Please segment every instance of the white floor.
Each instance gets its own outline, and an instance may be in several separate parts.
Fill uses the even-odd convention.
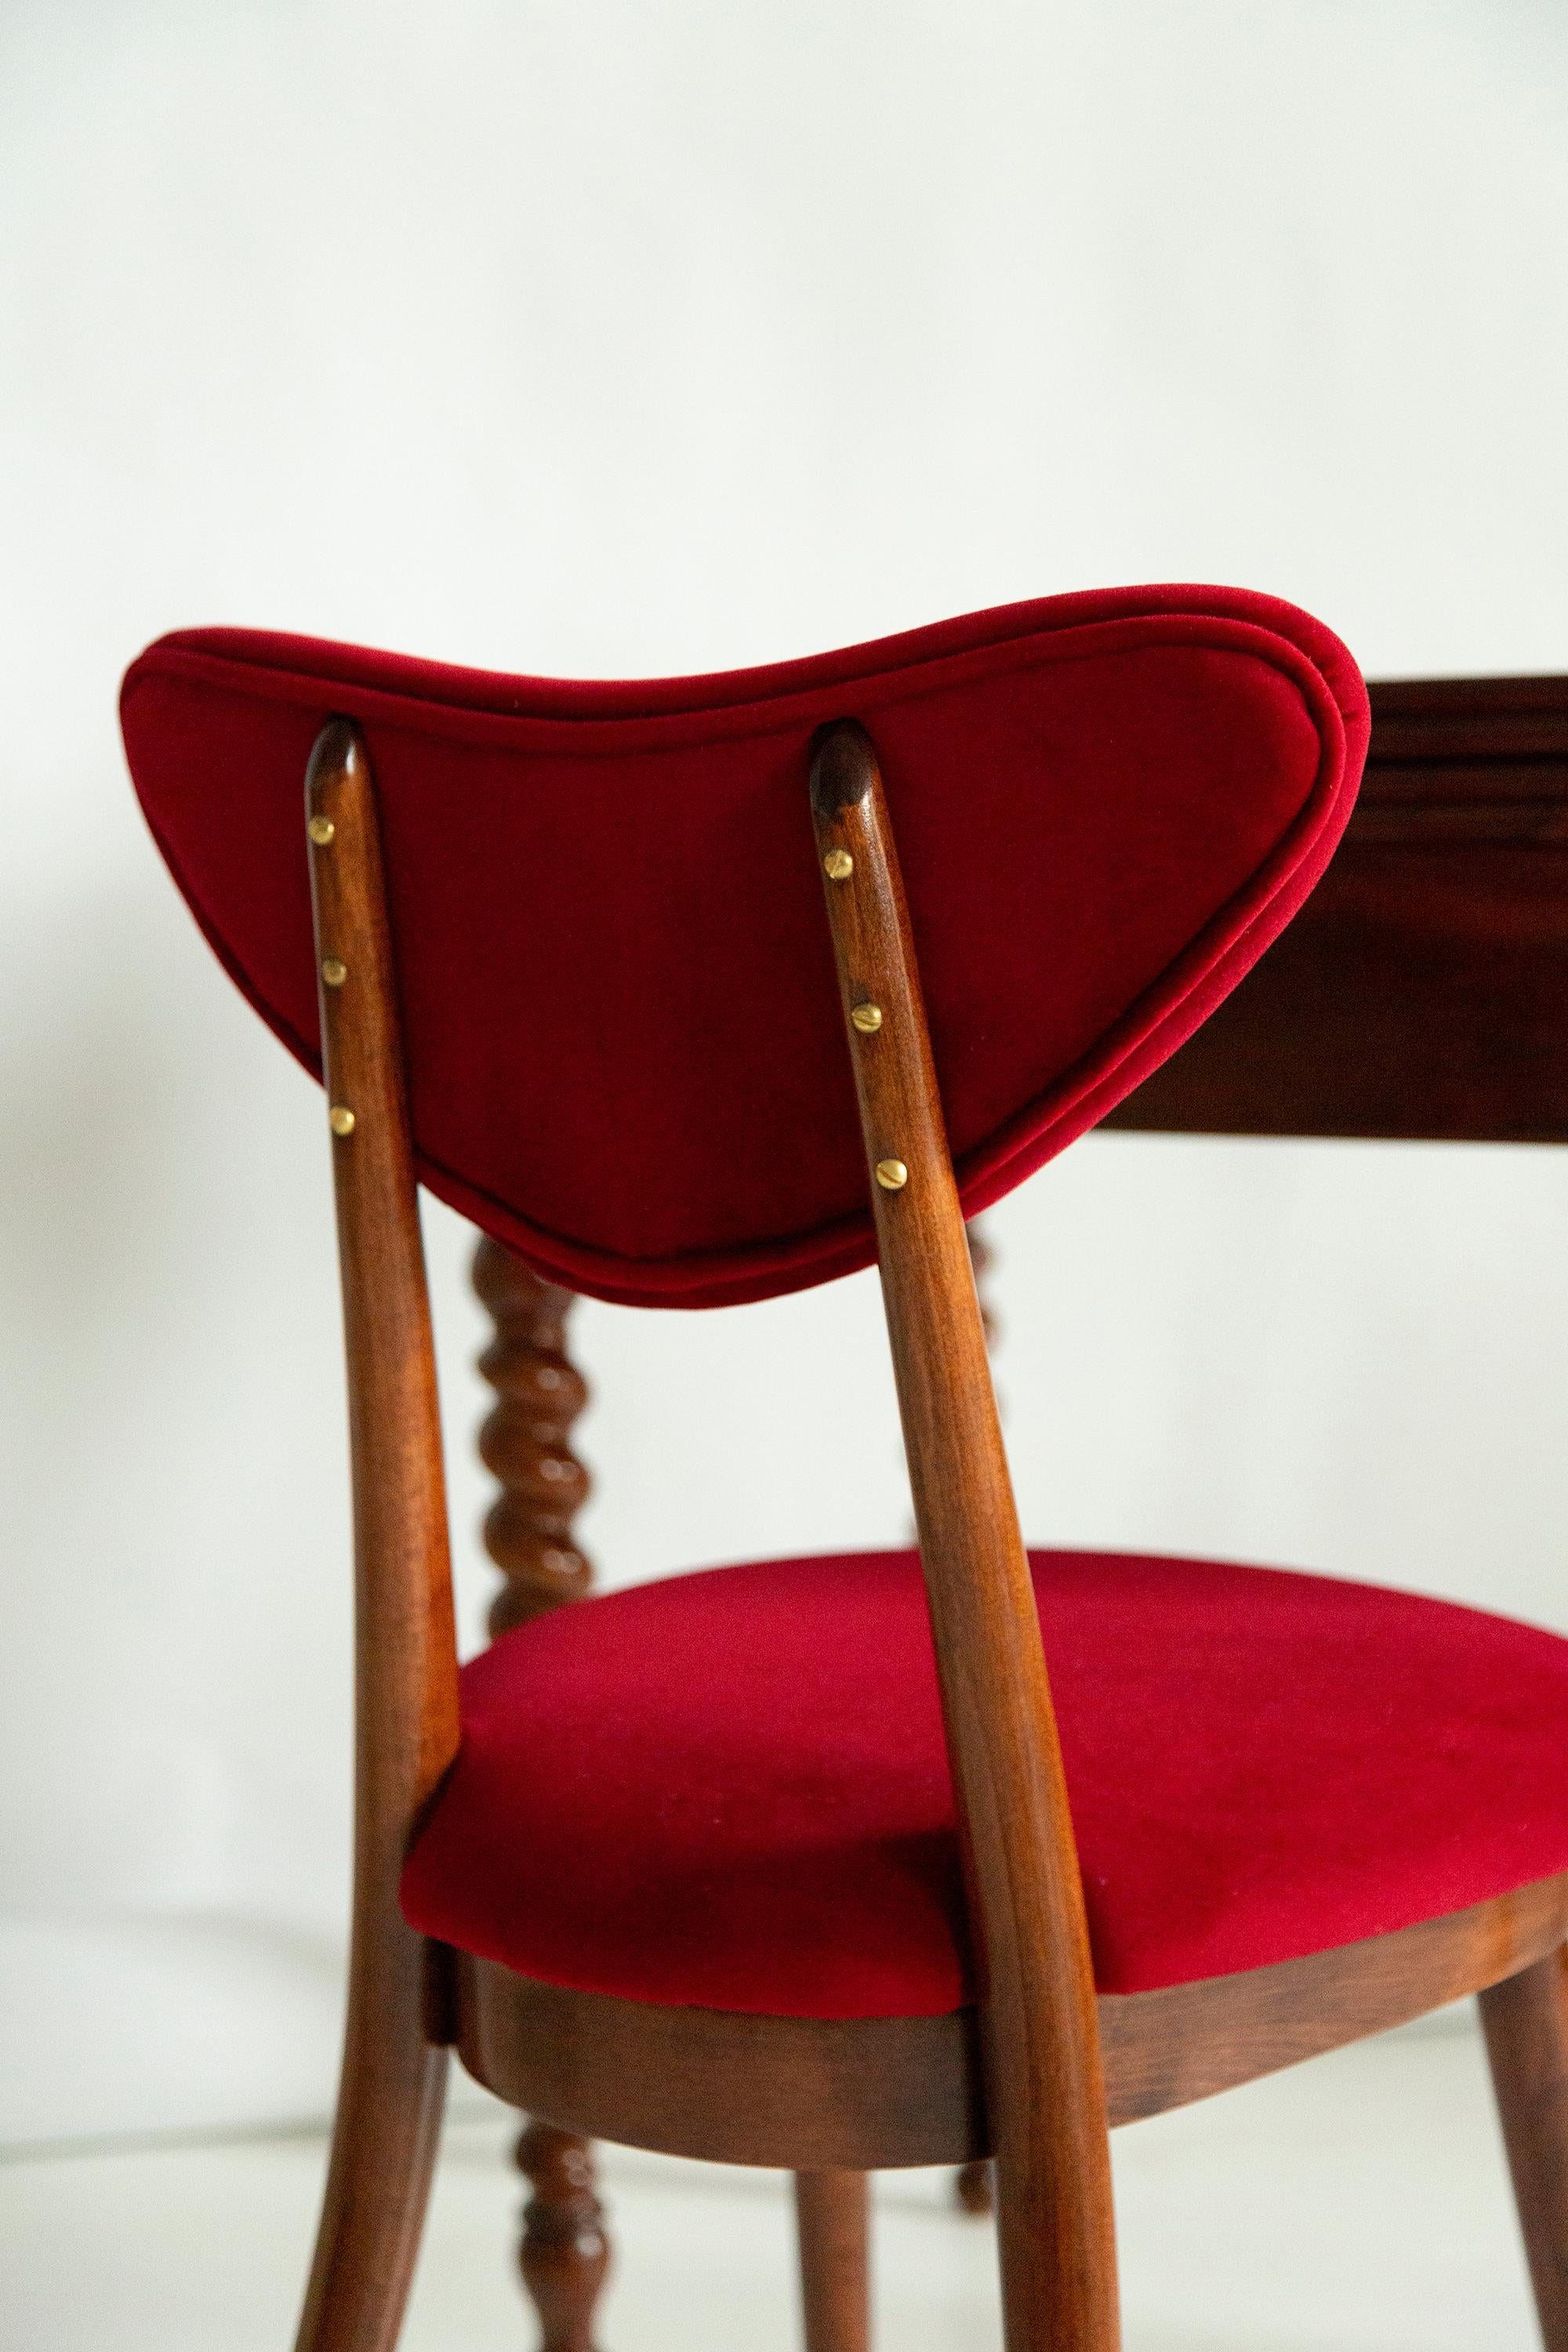
[[[1528,2352],[1534,2332],[1481,2053],[1471,2032],[1427,2030],[1368,2043],[1191,2111],[1130,2128],[1116,2142],[1129,2352]],[[14,2352],[280,2352],[290,2336],[324,2155],[318,2136],[25,2158],[0,2167],[0,2344]],[[785,2185],[780,2175],[733,2172],[608,2150],[604,2167],[617,2257],[598,2336],[608,2352],[783,2352],[797,2341]],[[406,2352],[527,2352],[531,2340],[509,2263],[517,2191],[506,2163],[511,2120],[467,2088],[448,2133],[405,2342]],[[995,2342],[990,2228],[952,2212],[945,2174],[879,2178],[876,2288],[883,2352],[966,2352]]]

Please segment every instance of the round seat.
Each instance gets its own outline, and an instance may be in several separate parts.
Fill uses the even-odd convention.
[[[463,1669],[461,1752],[405,1866],[402,1901],[410,1922],[428,1935],[551,1984],[660,2003],[817,2018],[944,2014],[973,1999],[949,1776],[919,1559],[910,1550],[759,1562],[676,1577],[571,1605],[506,1635]],[[1029,1555],[1068,1775],[1100,1990],[1121,1994],[1229,1974],[1353,1942],[1449,1912],[1568,1869],[1568,1640],[1478,1611],[1347,1580],[1192,1559],[1037,1550]]]

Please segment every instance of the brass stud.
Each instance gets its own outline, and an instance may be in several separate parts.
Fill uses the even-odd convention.
[[[326,846],[334,839],[335,826],[331,819],[318,815],[310,818],[308,831],[310,841],[318,846]]]
[[[875,1171],[877,1181],[882,1189],[891,1192],[902,1189],[908,1181],[908,1169],[900,1160],[889,1158],[878,1162]]]
[[[874,1003],[868,1002],[852,1006],[849,1017],[854,1027],[862,1034],[872,1034],[880,1029],[883,1017],[880,1007]]]
[[[356,1124],[354,1112],[343,1105],[333,1105],[330,1111],[329,1122],[333,1134],[341,1138],[345,1138],[353,1132]]]
[[[848,852],[839,848],[836,848],[827,852],[823,860],[824,872],[834,881],[842,881],[847,878],[853,871],[853,857]]]
[[[340,959],[327,958],[321,965],[322,978],[328,987],[337,989],[343,985],[347,976],[347,967]]]

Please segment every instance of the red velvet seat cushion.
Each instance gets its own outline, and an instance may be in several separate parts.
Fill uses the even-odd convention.
[[[506,1636],[464,1668],[462,1749],[404,1872],[404,1909],[425,1932],[552,1983],[657,2001],[777,2014],[835,2016],[942,2014],[970,1997],[950,1792],[919,1564],[908,1552],[764,1562],[677,1578],[573,1605]],[[1400,1927],[1568,1869],[1568,1642],[1506,1619],[1349,1581],[1190,1560],[1037,1551],[1031,1558],[1068,1777],[1100,1987],[1123,1993],[1247,1969]]]
[[[1096,1121],[1183,1041],[1270,942],[1321,874],[1349,814],[1368,737],[1367,697],[1352,659],[1327,628],[1285,603],[1234,590],[1184,586],[1116,590],[1016,605],[765,670],[618,684],[500,677],[258,631],[183,631],[149,648],[126,677],[121,715],[132,775],[158,844],[206,936],[258,1010],[304,1065],[319,1074],[318,1006],[302,810],[302,774],[312,738],[332,712],[359,722],[376,777],[419,1175],[440,1196],[572,1287],[635,1304],[716,1305],[800,1287],[871,1262],[875,1251],[851,1077],[805,796],[811,743],[821,723],[848,715],[870,729],[886,777],[951,1141],[967,1210],[982,1207]]]

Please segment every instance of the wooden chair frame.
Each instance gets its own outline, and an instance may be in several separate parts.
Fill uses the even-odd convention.
[[[307,820],[350,1388],[357,1596],[355,1874],[350,1999],[332,2158],[298,2352],[385,2352],[399,2330],[433,2164],[447,2046],[482,2083],[559,2131],[795,2172],[809,2352],[858,2352],[866,2342],[866,2173],[885,2166],[994,2158],[1006,2352],[1113,2352],[1118,2335],[1108,2127],[1230,2085],[1479,1990],[1548,2352],[1568,2352],[1568,1874],[1405,1931],[1270,1969],[1137,1996],[1096,1996],[1051,1704],[875,751],[858,726],[828,730],[815,755],[809,793],[856,1080],[982,1989],[978,2010],[942,2019],[820,2021],[677,2010],[555,1989],[421,1940],[396,1905],[401,1859],[458,1748],[458,1682],[434,1363],[374,787],[363,740],[336,719],[318,737],[306,778]],[[574,2305],[561,2342],[586,2343],[586,2315]]]

